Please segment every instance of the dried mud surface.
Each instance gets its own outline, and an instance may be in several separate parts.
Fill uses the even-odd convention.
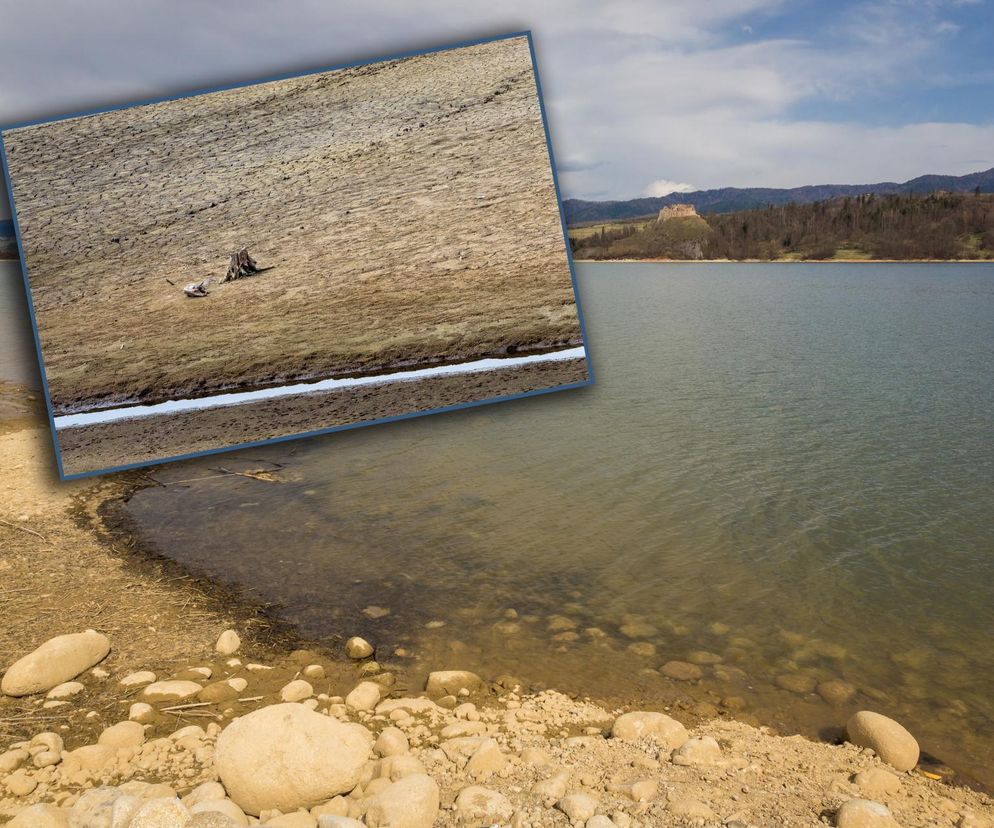
[[[587,363],[581,359],[528,364],[513,368],[459,375],[446,375],[415,381],[395,381],[343,390],[291,396],[251,403],[63,429],[58,432],[60,451],[66,475],[202,452],[323,429],[370,421],[587,381]]]
[[[4,138],[52,400],[57,414],[132,401],[147,403],[294,380],[490,356],[540,343],[553,348],[581,335],[527,39],[519,37],[454,50],[329,72],[4,132]],[[213,287],[205,299],[184,298],[183,285],[224,274],[229,253],[245,244],[266,272]]]

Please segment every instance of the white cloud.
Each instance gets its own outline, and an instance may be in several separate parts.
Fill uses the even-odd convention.
[[[644,195],[652,197],[663,197],[672,193],[680,193],[691,192],[698,189],[692,185],[663,179],[659,179],[650,183],[644,190]]]
[[[417,10],[401,0],[298,0],[277,5],[258,0],[242,0],[235,15],[225,4],[205,4],[192,0],[154,0],[123,6],[111,0],[53,0],[46,4],[6,4],[0,38],[0,123],[31,118],[310,68],[520,29],[532,29],[564,196],[625,199],[646,191],[646,182],[660,171],[703,188],[726,186],[791,186],[810,183],[904,179],[926,172],[966,173],[994,154],[991,117],[978,108],[977,123],[913,123],[891,127],[813,120],[820,105],[868,98],[885,103],[892,90],[950,81],[919,62],[956,34],[935,38],[935,28],[953,17],[956,0],[865,0],[832,17],[833,23],[802,38],[764,38],[762,22],[788,4],[783,0],[622,0],[608,5],[597,0],[513,0],[485,7],[448,0],[420,3]],[[743,44],[743,26],[755,29]],[[792,114],[804,106],[804,120]]]

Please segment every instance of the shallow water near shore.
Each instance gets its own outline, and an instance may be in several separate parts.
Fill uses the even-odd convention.
[[[616,699],[744,699],[746,713],[782,728],[813,734],[844,722],[849,711],[867,706],[900,718],[930,751],[966,775],[994,786],[994,550],[992,546],[994,376],[994,265],[733,265],[601,264],[578,267],[596,387],[172,465],[152,472],[162,484],[139,491],[125,507],[144,537],[160,553],[269,602],[311,639],[363,632],[379,644],[378,658],[415,681],[427,668],[464,667]],[[861,691],[842,709],[774,685],[785,674],[849,680]],[[699,682],[675,682],[657,673],[671,659],[698,661],[705,675]],[[276,482],[220,472],[268,469]],[[627,650],[634,641],[654,644],[652,656]],[[370,605],[390,609],[385,617],[362,613]],[[409,649],[411,658],[393,657],[395,646]]]

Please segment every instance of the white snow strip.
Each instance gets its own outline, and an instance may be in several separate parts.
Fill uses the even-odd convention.
[[[54,417],[54,426],[59,429],[218,407],[248,403],[267,399],[322,392],[383,383],[413,381],[440,376],[500,370],[534,363],[585,358],[585,348],[578,347],[558,351],[517,357],[493,358],[378,375],[323,380],[310,383],[301,383],[242,392],[222,394],[199,398],[172,400],[152,405],[136,405]]]

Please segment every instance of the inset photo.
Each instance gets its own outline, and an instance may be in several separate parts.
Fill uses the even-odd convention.
[[[390,59],[3,129],[0,137],[62,478],[78,476],[589,384],[586,348],[530,36],[524,33]]]

